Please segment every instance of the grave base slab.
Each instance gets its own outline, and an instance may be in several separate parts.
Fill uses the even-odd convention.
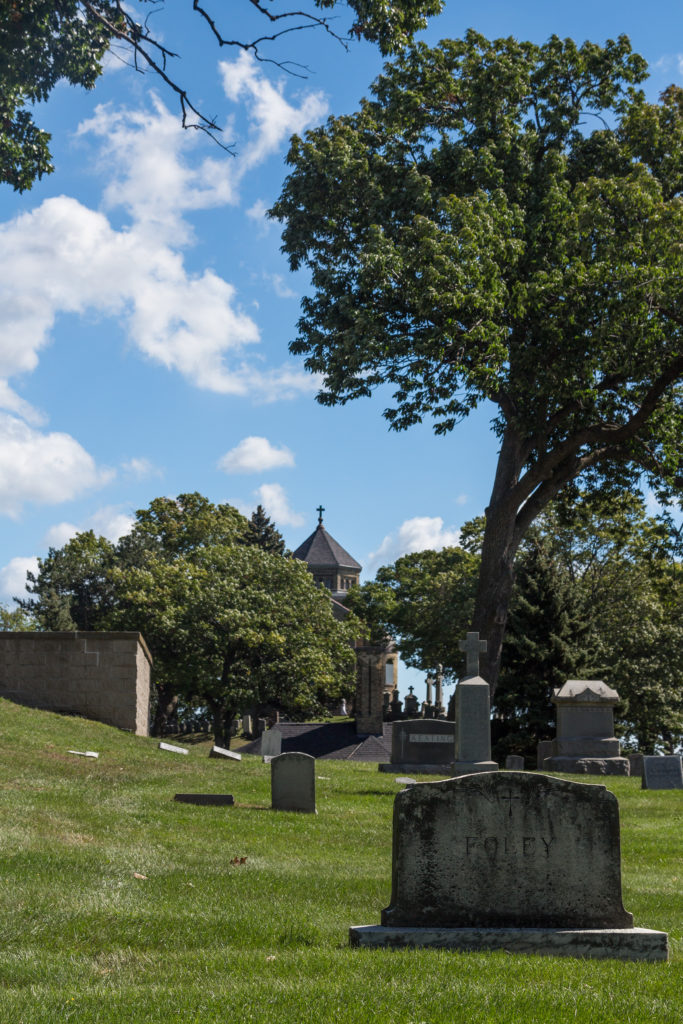
[[[355,947],[440,948],[469,952],[503,950],[510,953],[653,962],[668,960],[668,933],[642,928],[612,929],[560,929],[538,928],[473,928],[352,926],[349,931],[350,945]]]
[[[452,777],[475,774],[483,772],[495,772],[499,771],[499,767],[498,763],[491,761],[482,761],[474,762],[456,761],[452,767]]]
[[[378,768],[380,772],[391,773],[432,774],[440,775],[445,778],[452,777],[453,763],[445,764],[425,763],[421,764],[402,762],[400,763],[379,763]]]

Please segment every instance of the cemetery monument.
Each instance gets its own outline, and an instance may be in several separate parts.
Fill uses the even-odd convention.
[[[499,770],[497,763],[491,760],[490,719],[490,693],[488,684],[479,674],[479,654],[486,651],[486,640],[479,640],[479,633],[468,631],[466,640],[460,642],[459,647],[467,656],[465,677],[458,682],[455,693],[455,722],[456,730],[454,775],[464,775],[481,772],[491,772]]]
[[[351,926],[350,943],[357,946],[438,947],[465,950],[503,949],[512,952],[655,961],[668,959],[667,933],[633,927],[633,917],[622,905],[618,803],[604,786],[583,784],[529,773],[478,773],[478,774],[415,785],[399,793],[394,800],[391,903],[382,913],[382,925]]]
[[[629,775],[629,758],[621,757],[619,740],[614,736],[614,707],[619,701],[618,692],[599,680],[568,680],[562,687],[555,690],[552,700],[557,710],[557,734],[548,757],[544,761],[543,769],[554,772]]]

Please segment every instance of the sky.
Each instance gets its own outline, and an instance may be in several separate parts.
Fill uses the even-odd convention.
[[[288,351],[308,283],[306,272],[291,274],[280,248],[280,226],[264,215],[283,187],[289,138],[335,115],[354,111],[383,65],[376,47],[358,42],[348,52],[318,29],[285,36],[262,53],[308,67],[300,78],[233,48],[218,49],[187,1],[155,12],[153,26],[167,45],[182,54],[171,69],[203,110],[216,118],[237,155],[230,157],[199,132],[182,131],[175,97],[151,75],[140,75],[113,54],[94,91],[60,84],[35,114],[40,126],[51,132],[55,171],[22,195],[0,184],[0,578],[0,602],[22,595],[26,574],[47,551],[87,528],[115,540],[129,529],[134,513],[157,496],[199,491],[214,502],[229,502],[248,515],[261,503],[294,550],[315,528],[321,503],[327,530],[364,567],[363,580],[404,553],[456,543],[462,523],[485,511],[498,452],[490,427],[492,410],[481,406],[449,436],[437,438],[428,422],[396,434],[381,415],[389,400],[383,393],[330,410],[315,403],[316,381]],[[450,0],[421,36],[431,44],[473,28],[491,38],[511,35],[541,43],[553,34],[602,43],[625,32],[651,66],[646,92],[653,100],[671,81],[683,85],[683,10],[679,0],[659,0],[651,6],[627,0],[462,3]],[[264,27],[248,19],[247,4],[214,2],[227,35],[245,40]],[[400,689],[419,680],[413,671],[400,678]],[[351,23],[342,10],[340,27]]]

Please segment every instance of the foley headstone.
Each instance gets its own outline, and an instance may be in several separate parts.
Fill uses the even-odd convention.
[[[670,756],[643,756],[642,789],[683,789],[683,776],[682,761],[680,755]]]
[[[271,769],[271,784],[272,810],[293,811],[307,813],[316,813],[315,783],[315,758],[307,754],[299,752],[286,752],[273,757],[270,763]]]
[[[455,712],[456,730],[454,775],[498,771],[498,764],[491,759],[490,720],[490,690],[487,682],[479,675],[479,653],[486,651],[486,641],[480,641],[478,632],[469,632],[465,641],[460,642],[459,648],[467,654],[466,676],[457,683],[455,694]]]
[[[462,949],[503,949],[512,952],[651,960],[667,959],[667,934],[633,927],[632,915],[622,907],[619,820],[617,800],[606,788],[526,773],[485,773],[413,786],[398,794],[394,801],[391,904],[382,912],[382,926],[351,927],[350,938],[352,945],[432,946]]]

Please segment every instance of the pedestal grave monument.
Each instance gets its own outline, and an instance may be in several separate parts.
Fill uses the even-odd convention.
[[[455,692],[455,715],[456,731],[454,775],[466,775],[479,772],[491,772],[499,770],[497,763],[491,760],[490,719],[490,693],[488,684],[479,674],[479,653],[486,652],[487,642],[479,639],[479,633],[469,632],[465,641],[460,641],[459,648],[467,655],[466,676],[458,682]]]
[[[544,761],[543,769],[555,772],[628,775],[630,770],[628,758],[621,757],[619,740],[614,736],[614,719],[613,710],[619,699],[618,692],[599,680],[569,680],[560,688],[555,690],[552,700],[557,710],[557,734],[548,757]]]
[[[622,906],[618,801],[606,788],[526,773],[485,773],[415,785],[399,793],[394,802],[391,900],[378,926],[353,926],[349,931],[352,946],[439,947],[466,950],[504,949],[511,952],[638,960],[667,960],[668,950],[667,933],[633,927],[633,917]]]

